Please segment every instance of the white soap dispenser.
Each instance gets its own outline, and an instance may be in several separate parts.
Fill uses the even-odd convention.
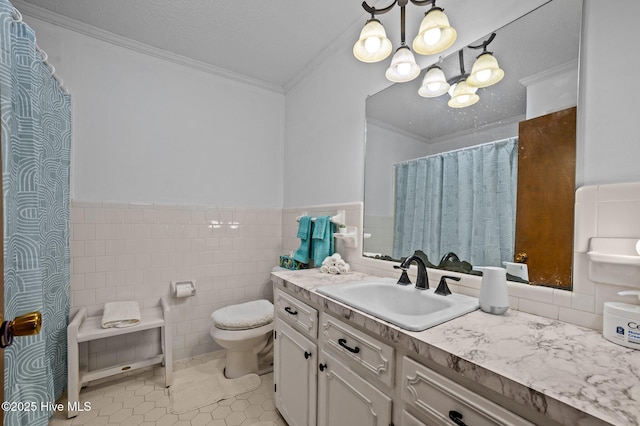
[[[506,280],[506,269],[498,267],[482,267],[477,269],[483,271],[479,299],[479,305],[481,310],[492,314],[501,315],[505,313],[509,307],[507,283]]]
[[[640,305],[631,304],[619,302],[605,302],[603,314],[603,336],[608,340],[612,342],[629,348],[640,349]],[[617,295],[626,296],[637,296],[640,300],[640,291],[622,291]]]

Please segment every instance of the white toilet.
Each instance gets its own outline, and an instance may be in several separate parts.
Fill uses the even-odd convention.
[[[227,350],[225,376],[231,379],[258,372],[258,354],[266,347],[270,340],[274,326],[274,308],[272,303],[266,300],[258,300],[225,307],[214,311],[211,315],[213,322],[210,333],[215,342]]]

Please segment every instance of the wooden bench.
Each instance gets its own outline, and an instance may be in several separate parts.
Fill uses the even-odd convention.
[[[119,328],[102,328],[101,324],[102,316],[87,317],[87,311],[84,307],[79,309],[72,318],[67,328],[68,356],[68,418],[76,416],[81,409],[79,394],[81,388],[91,381],[160,363],[164,364],[165,380],[165,386],[170,386],[172,382],[172,350],[170,314],[170,307],[166,298],[160,298],[160,306],[141,310],[141,322],[134,326]],[[145,359],[90,371],[88,369],[88,342],[94,340],[133,333],[154,328],[160,328],[162,353]]]

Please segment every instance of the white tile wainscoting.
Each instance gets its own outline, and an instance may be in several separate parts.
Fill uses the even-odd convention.
[[[71,207],[71,256],[72,260],[71,309],[86,306],[90,315],[98,314],[106,302],[122,300],[137,300],[141,307],[156,306],[161,296],[169,295],[170,281],[196,279],[197,291],[196,296],[180,299],[171,298],[174,315],[174,359],[182,359],[220,349],[209,335],[212,310],[228,305],[261,298],[272,298],[270,273],[281,251],[282,210],[129,203],[101,203],[73,201]],[[159,353],[159,335],[150,331],[91,342],[89,349],[90,370]]]
[[[101,310],[105,302],[117,300],[138,300],[142,307],[156,305],[160,296],[168,295],[170,280],[196,279],[198,290],[196,296],[172,301],[175,305],[174,359],[182,359],[217,350],[209,334],[211,312],[222,306],[260,298],[272,298],[270,272],[281,254],[286,254],[299,247],[296,217],[305,212],[313,216],[334,214],[339,210],[346,210],[346,225],[358,227],[358,248],[348,248],[338,239],[335,246],[355,270],[379,276],[398,277],[391,263],[362,257],[363,207],[362,202],[279,209],[252,209],[150,204],[87,203],[74,201],[71,208],[71,243],[72,269],[71,297],[72,309],[86,306],[92,316]],[[589,279],[586,252],[591,237],[617,237],[640,238],[640,182],[582,187],[576,193],[573,283],[573,291],[509,283],[510,308],[601,330],[603,302],[610,300],[625,300],[616,294],[628,287],[593,282]],[[90,347],[90,368],[99,368],[159,352],[159,338],[152,333],[95,341]],[[453,291],[478,297],[481,279],[465,275],[460,283],[450,284]],[[430,270],[430,281],[436,284],[440,274]]]
[[[510,308],[579,325],[597,330],[602,330],[603,302],[611,300],[630,302],[616,292],[632,289],[624,286],[593,282],[589,279],[588,270],[587,253],[590,237],[611,237],[640,238],[640,183],[622,183],[581,187],[576,193],[573,278],[573,287],[571,291],[514,283],[508,283],[509,290]],[[283,209],[283,248],[285,252],[298,248],[299,241],[296,237],[297,225],[295,217],[305,212],[311,215],[332,214],[337,210],[346,210],[346,225],[358,227],[359,239],[361,243],[363,208],[362,203],[311,206]],[[336,248],[347,260],[355,270],[378,276],[397,277],[399,273],[392,268],[391,262],[362,257],[360,243],[357,248],[347,248],[337,242]],[[480,277],[464,276],[461,282],[449,286],[455,291],[477,297],[480,289]],[[437,283],[440,275],[437,271],[429,270],[429,277],[431,284]],[[415,281],[415,269],[411,277]]]

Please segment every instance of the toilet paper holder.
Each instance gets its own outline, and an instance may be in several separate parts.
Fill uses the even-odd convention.
[[[186,281],[171,281],[170,290],[171,288],[171,295],[176,298],[178,298],[194,296],[196,292],[196,286],[194,280],[188,280]]]

